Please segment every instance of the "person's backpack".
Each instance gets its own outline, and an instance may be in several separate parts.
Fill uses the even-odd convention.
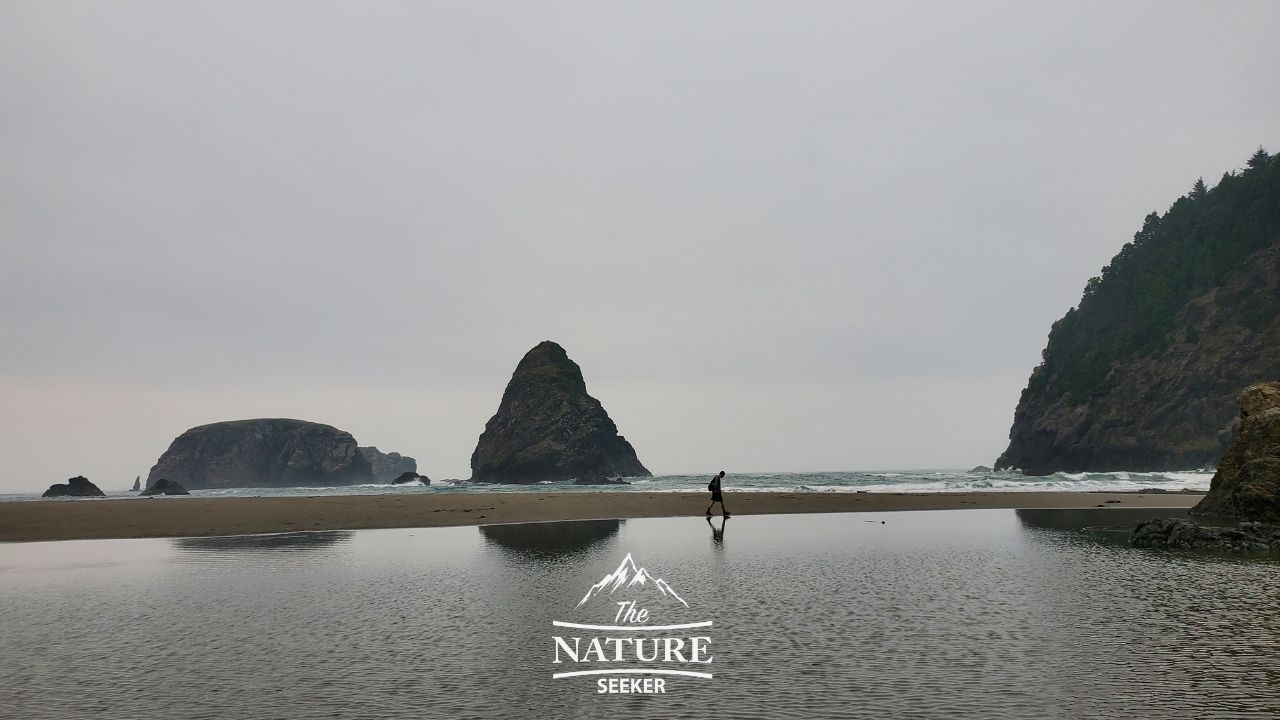
[[[715,492],[717,489],[716,484],[717,486],[717,478],[713,478],[709,483],[707,487],[708,491]]]

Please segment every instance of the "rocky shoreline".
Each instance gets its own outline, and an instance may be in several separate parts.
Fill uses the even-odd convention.
[[[1238,528],[1204,526],[1189,519],[1177,518],[1155,518],[1138,524],[1130,534],[1130,541],[1135,547],[1189,550],[1220,550],[1236,553],[1268,553],[1280,550],[1280,527],[1254,523],[1244,523]]]
[[[1240,411],[1235,436],[1211,482],[1210,490],[1190,513],[1207,518],[1232,519],[1237,527],[1221,527],[1203,524],[1187,519],[1153,519],[1137,524],[1130,536],[1130,542],[1137,547],[1188,549],[1211,549],[1239,553],[1256,552],[1269,553],[1280,549],[1280,484],[1280,383],[1260,383],[1243,390],[1237,401]]]

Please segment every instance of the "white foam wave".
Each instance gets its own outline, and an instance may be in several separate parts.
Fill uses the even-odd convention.
[[[1170,492],[1207,490],[1214,473],[1206,470],[1189,470],[1143,473],[1131,471],[1099,473],[1061,473],[1045,476],[1027,476],[1014,472],[998,472],[975,474],[959,471],[923,471],[872,472],[758,473],[731,474],[725,486],[726,492],[835,493],[954,493],[958,492],[1111,491],[1130,492],[1153,489]],[[510,493],[565,492],[646,492],[705,493],[706,477],[702,475],[672,475],[630,479],[631,485],[613,486],[577,486],[570,482],[545,481],[528,485],[475,484],[460,480],[438,481],[425,485],[418,481],[401,485],[370,483],[351,486],[288,488],[226,488],[191,491],[194,497],[233,497],[312,496],[495,492]],[[40,500],[39,493],[0,495],[0,500]],[[109,499],[135,498],[135,493],[108,491]]]
[[[1207,482],[1211,481],[1215,473],[1210,471],[1196,471],[1192,472],[1172,472],[1158,473],[1158,475],[1167,479],[1177,481]]]

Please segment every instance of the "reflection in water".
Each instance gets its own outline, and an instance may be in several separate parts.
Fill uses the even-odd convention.
[[[1128,545],[1129,533],[1138,522],[1155,518],[1187,517],[1187,509],[1169,508],[1089,508],[1085,509],[1018,509],[1014,511],[1023,526],[1031,529],[1069,531],[1089,540]]]
[[[543,557],[567,554],[583,550],[616,534],[624,521],[616,519],[492,525],[479,525],[479,531],[488,542],[502,549],[516,551],[517,554]]]
[[[354,538],[354,531],[316,531],[258,535],[179,538],[172,541],[179,551],[199,552],[254,551],[283,552],[302,551],[348,543]]]
[[[1082,530],[1087,528],[1124,526],[1129,529],[1138,522],[1157,517],[1161,518],[1186,517],[1188,513],[1187,509],[1171,508],[1089,508],[1085,509],[1015,509],[1016,516],[1026,526],[1048,529],[1071,530]]]
[[[714,546],[722,546],[724,539],[724,534],[728,517],[722,517],[720,527],[717,529],[713,523],[712,518],[708,516],[706,521],[712,532],[712,541]]]

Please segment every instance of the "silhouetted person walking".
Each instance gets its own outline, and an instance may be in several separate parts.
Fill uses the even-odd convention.
[[[725,475],[725,471],[720,471],[719,474],[713,477],[708,486],[711,493],[711,502],[706,511],[706,517],[712,517],[712,508],[718,501],[721,505],[723,517],[728,518],[730,514],[724,504],[721,489],[721,481]]]

